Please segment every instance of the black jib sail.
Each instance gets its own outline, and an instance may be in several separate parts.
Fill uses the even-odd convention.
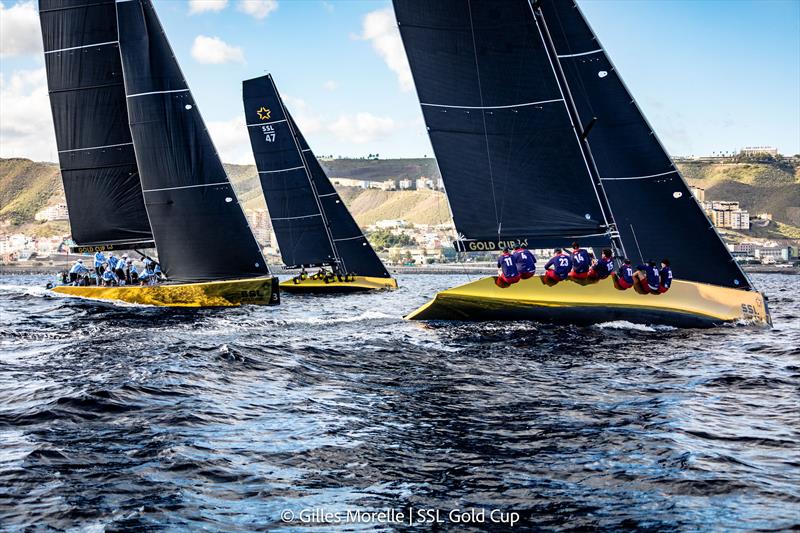
[[[146,212],[129,128],[118,43],[114,0],[40,0],[39,9],[45,52],[45,62],[62,178],[67,202],[73,240],[81,247],[131,248],[152,246],[152,236]]]
[[[628,255],[633,258],[658,260],[668,256],[683,279],[736,288],[752,288],[749,281],[690,192],[685,182],[649,124],[575,2],[571,0],[541,0],[533,3],[535,15],[540,28],[552,41],[582,124],[593,124],[587,136],[592,156],[610,203],[611,211]]]
[[[117,20],[130,126],[148,214],[164,272],[172,281],[204,281],[262,276],[269,272],[259,248],[174,56],[150,0],[129,0],[117,3]]]
[[[611,231],[560,86],[554,76],[551,61],[526,1],[394,0],[395,11],[428,130],[447,193],[458,232],[463,236],[462,246],[468,250],[494,249],[508,242],[522,241],[533,247],[555,247],[577,238],[586,246],[608,245]]]
[[[390,276],[336,191],[285,107],[270,75],[244,81],[243,88],[245,116],[262,187],[284,263],[291,267],[323,265],[335,265],[342,271],[363,276],[388,278]]]

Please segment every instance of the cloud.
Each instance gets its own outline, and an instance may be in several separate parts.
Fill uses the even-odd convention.
[[[328,126],[327,129],[341,140],[347,141],[357,144],[365,144],[386,137],[394,130],[396,125],[393,119],[386,117],[380,117],[367,112],[359,112],[353,115],[340,115],[337,120]]]
[[[288,95],[284,95],[283,98],[288,111],[294,119],[303,134],[314,133],[322,130],[325,119],[312,110],[308,104],[304,100]]]
[[[323,9],[329,13],[331,13],[334,11],[335,7],[332,2],[326,0],[322,0],[321,2]]]
[[[337,89],[338,88],[338,84],[339,83],[334,80],[328,80],[324,82],[322,86],[325,90],[329,91],[333,91]]]
[[[248,14],[258,19],[265,19],[270,13],[278,8],[278,4],[277,0],[239,0],[237,8],[240,11]]]
[[[57,161],[57,150],[44,68],[39,69],[15,71],[8,79],[0,72],[0,157],[24,157],[38,160]]]
[[[413,90],[413,81],[408,61],[402,43],[399,31],[396,24],[392,7],[370,12],[365,15],[362,22],[362,32],[358,39],[370,41],[373,48],[396,75],[402,91],[406,92]]]
[[[200,35],[195,38],[191,51],[192,57],[198,62],[202,64],[220,64],[236,62],[237,63],[245,63],[244,56],[242,48],[230,45],[217,37],[211,37]]]
[[[40,25],[37,11],[33,2],[20,2],[8,8],[0,1],[0,57],[41,54],[43,50]]]
[[[226,163],[243,164],[255,164],[245,121],[245,114],[241,114],[231,119],[224,121],[211,121],[206,123],[210,134],[222,161]]]
[[[213,12],[218,12],[223,10],[227,7],[229,0],[189,0],[189,14],[191,15],[208,11]]]

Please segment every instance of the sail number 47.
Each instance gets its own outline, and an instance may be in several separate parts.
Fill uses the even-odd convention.
[[[262,125],[261,130],[262,128],[262,132],[265,136],[265,141],[268,142],[274,142],[275,138],[275,134],[274,129],[272,125]]]

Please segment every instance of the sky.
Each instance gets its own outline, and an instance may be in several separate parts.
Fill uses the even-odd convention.
[[[339,156],[421,157],[433,156],[389,0],[152,0],[223,161],[244,164],[253,162],[244,125],[240,81],[271,72],[280,92],[316,154]],[[580,6],[667,150],[673,155],[704,155],[751,146],[775,146],[784,154],[800,154],[800,0],[579,0]],[[36,3],[29,1],[1,0],[0,5],[0,157],[24,157],[55,162],[57,156],[47,92]]]

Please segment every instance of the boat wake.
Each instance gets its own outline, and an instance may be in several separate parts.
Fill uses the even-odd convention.
[[[676,330],[677,328],[665,325],[650,325],[638,324],[623,320],[619,320],[617,321],[613,321],[596,324],[593,326],[596,328],[603,329],[632,330],[646,332],[669,331]]]

